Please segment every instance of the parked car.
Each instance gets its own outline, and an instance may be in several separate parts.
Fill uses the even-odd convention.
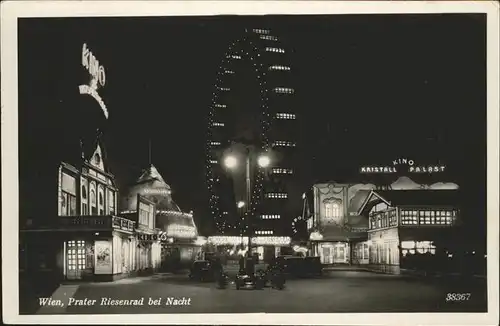
[[[296,277],[301,277],[305,276],[305,265],[304,263],[305,261],[303,257],[293,256],[282,256],[283,271],[286,276],[289,277],[295,278]]]
[[[200,260],[193,262],[190,269],[189,276],[190,279],[204,282],[205,281],[212,281],[214,280],[215,272],[213,266],[213,265],[210,261],[206,260]]]
[[[263,288],[264,286],[264,279],[257,273],[250,275],[243,270],[237,274],[235,281],[235,285],[237,290],[242,289],[254,289],[259,290]]]
[[[304,272],[306,276],[321,276],[323,272],[323,267],[321,262],[320,257],[316,257],[311,256],[307,257],[304,257]]]

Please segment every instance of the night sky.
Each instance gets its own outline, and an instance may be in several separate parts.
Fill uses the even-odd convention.
[[[65,160],[76,147],[75,135],[96,108],[96,104],[78,94],[78,85],[88,82],[88,75],[81,63],[81,51],[84,41],[106,69],[106,86],[99,90],[111,114],[103,134],[111,170],[122,190],[140,175],[140,170],[148,165],[148,140],[152,139],[152,161],[172,188],[175,201],[186,211],[193,209],[203,229],[208,202],[204,176],[206,124],[216,73],[229,44],[240,36],[243,28],[269,27],[282,41],[289,54],[300,117],[305,129],[303,155],[310,182],[334,180],[355,182],[365,180],[358,173],[359,166],[369,164],[390,164],[395,158],[408,157],[422,164],[442,163],[447,165],[448,173],[433,177],[435,181],[454,181],[461,185],[467,199],[463,209],[480,231],[485,222],[486,128],[486,32],[485,15],[340,15],[334,16],[193,17],[150,18],[99,18],[23,19],[19,21],[19,124],[21,198],[41,190],[34,185],[54,162]]]

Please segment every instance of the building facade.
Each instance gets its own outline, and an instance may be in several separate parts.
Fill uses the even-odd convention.
[[[245,29],[241,36],[229,46],[217,76],[213,100],[210,108],[207,137],[206,175],[209,192],[211,213],[216,225],[218,236],[257,236],[268,237],[292,236],[292,220],[301,213],[300,197],[301,193],[300,187],[296,185],[296,175],[299,169],[296,162],[299,145],[299,117],[294,99],[296,91],[292,81],[292,71],[290,65],[289,49],[285,49],[280,39],[268,29]],[[244,157],[239,170],[229,171],[224,167],[224,156],[228,154],[240,153],[245,157],[245,150],[251,158],[250,167],[250,186],[245,185]],[[258,167],[257,156],[264,154],[270,158],[270,165],[266,168]],[[245,203],[245,209],[240,209],[236,204],[241,201]],[[241,98],[246,99],[241,103]]]
[[[183,212],[173,200],[171,187],[165,181],[154,165],[150,165],[142,174],[133,185],[129,187],[126,194],[122,197],[121,210],[122,215],[128,216],[133,215],[142,214],[141,206],[137,212],[137,204],[142,199],[146,200],[154,205],[154,210],[153,217],[155,226],[162,235],[160,240],[161,246],[161,270],[168,270],[174,269],[189,265],[200,255],[201,245],[198,239],[198,231],[194,221],[192,212]]]
[[[146,260],[141,250],[141,243],[136,236],[143,231],[133,219],[124,218],[117,215],[118,190],[115,184],[114,177],[107,168],[106,157],[102,143],[99,143],[92,157],[87,160],[82,158],[81,164],[70,164],[62,161],[58,171],[57,215],[47,219],[28,218],[25,225],[21,226],[20,241],[21,245],[20,256],[22,273],[35,274],[47,273],[49,277],[61,280],[111,280],[130,276],[146,270],[153,271],[159,261],[159,257],[150,256]]]
[[[391,273],[399,273],[405,269],[413,269],[418,267],[414,262],[422,256],[438,255],[453,246],[453,240],[460,222],[459,211],[460,196],[458,185],[451,183],[437,183],[430,185],[420,185],[405,177],[401,177],[389,187],[370,184],[348,184],[326,183],[314,185],[312,190],[304,194],[304,199],[308,208],[306,215],[310,237],[310,254],[321,257],[322,264],[346,264],[363,265],[369,268]]]

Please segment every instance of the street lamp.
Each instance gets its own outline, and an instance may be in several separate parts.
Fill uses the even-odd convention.
[[[245,146],[246,150],[246,203],[240,200],[237,204],[237,207],[241,209],[241,208],[246,207],[246,219],[248,239],[248,245],[247,254],[250,259],[251,257],[251,245],[252,247],[251,238],[251,223],[250,219],[251,211],[250,204],[251,206],[251,191],[250,172],[251,152],[249,146]],[[238,159],[232,155],[227,155],[224,160],[224,165],[229,169],[235,169],[238,165]],[[262,168],[266,168],[270,165],[271,161],[270,157],[266,154],[262,154],[257,157],[257,162],[258,166]],[[253,263],[251,266],[253,267]]]
[[[269,166],[270,164],[270,160],[269,156],[265,155],[261,155],[258,159],[258,165],[263,168],[265,168]]]
[[[238,164],[238,162],[237,158],[231,155],[228,155],[224,160],[224,164],[227,168],[231,169],[235,168]]]

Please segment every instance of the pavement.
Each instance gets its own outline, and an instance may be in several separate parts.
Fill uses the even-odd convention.
[[[39,308],[37,314],[126,314],[149,313],[254,313],[258,312],[277,313],[290,312],[301,313],[366,312],[486,312],[486,280],[478,279],[448,278],[444,279],[428,278],[424,279],[397,275],[371,273],[364,271],[350,271],[334,270],[325,272],[324,277],[312,279],[289,279],[283,291],[267,288],[260,290],[236,290],[234,285],[230,284],[226,290],[217,289],[214,283],[205,283],[190,281],[186,274],[157,274],[152,276],[131,278],[107,283],[86,283],[70,287],[62,286],[54,293],[53,298],[62,302],[62,306]],[[104,297],[116,300],[136,300],[144,298],[141,305],[127,305],[134,302],[120,302],[124,305],[101,304]],[[446,301],[447,293],[471,293],[467,301]],[[84,305],[68,305],[70,296],[74,303],[80,303]]]

